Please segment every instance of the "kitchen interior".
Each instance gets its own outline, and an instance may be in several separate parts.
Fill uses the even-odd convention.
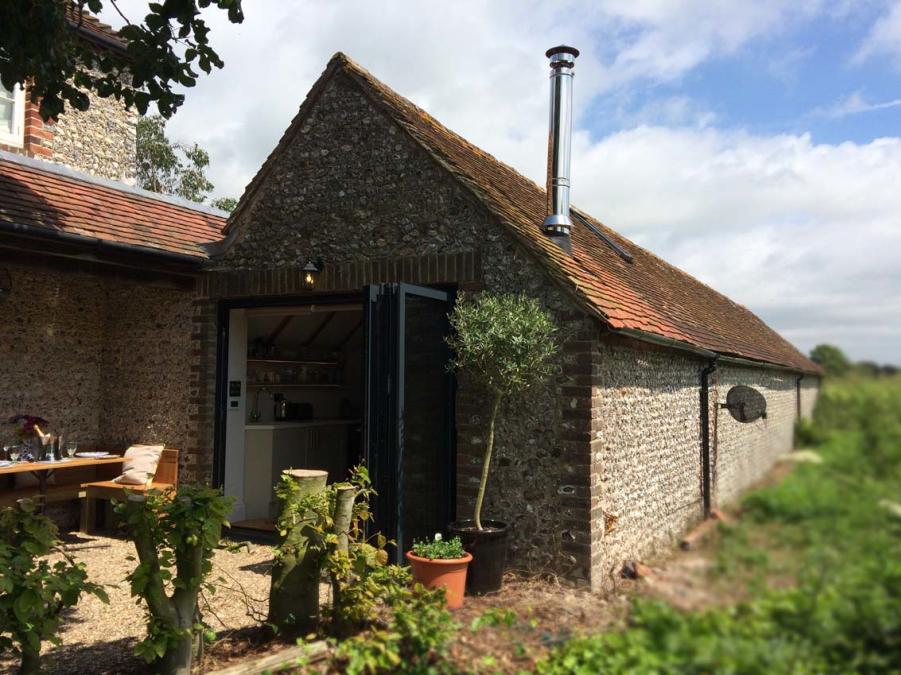
[[[327,469],[330,482],[346,479],[349,470],[360,461],[362,450],[363,358],[363,315],[360,303],[238,309],[229,313],[229,386],[226,422],[226,460],[225,492],[236,498],[231,520],[233,528],[267,532],[273,531],[278,509],[274,488],[284,468]]]

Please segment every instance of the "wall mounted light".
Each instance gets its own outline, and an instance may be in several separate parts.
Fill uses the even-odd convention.
[[[0,268],[0,299],[10,295],[12,290],[12,281],[10,273],[8,269]]]
[[[302,268],[303,275],[302,278],[303,288],[306,290],[311,290],[315,289],[322,266],[322,260],[320,259],[315,262],[311,260]]]

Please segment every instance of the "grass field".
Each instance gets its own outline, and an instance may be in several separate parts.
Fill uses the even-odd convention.
[[[635,599],[628,626],[619,631],[573,640],[560,647],[537,666],[545,674],[758,673],[901,673],[901,377],[828,382],[822,391],[813,422],[798,428],[799,445],[813,451],[820,462],[802,462],[780,483],[751,493],[743,500],[741,520],[720,533],[716,570],[751,585],[751,599],[733,607],[684,614],[659,601]],[[774,589],[773,578],[791,580]]]

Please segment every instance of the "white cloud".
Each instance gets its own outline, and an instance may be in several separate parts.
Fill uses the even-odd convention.
[[[821,340],[843,344],[854,357],[901,362],[901,265],[901,138],[885,138],[866,144],[815,144],[808,135],[752,135],[741,130],[716,128],[716,117],[679,93],[652,100],[634,113],[613,119],[625,129],[600,139],[587,130],[601,126],[589,116],[616,98],[625,100],[662,82],[677,83],[701,64],[740,52],[746,46],[835,6],[816,2],[624,0],[556,3],[512,1],[403,4],[339,1],[328,3],[294,2],[245,3],[247,18],[243,26],[229,26],[221,12],[211,12],[212,39],[227,67],[201,80],[169,127],[176,138],[198,142],[211,152],[211,174],[219,194],[238,195],[275,144],[332,53],[340,49],[457,132],[542,183],[546,152],[547,68],[543,51],[563,41],[583,49],[576,67],[577,132],[574,143],[574,201],[616,229],[751,308],[805,350]],[[871,105],[861,97],[845,102],[847,111]],[[136,14],[142,0],[126,0],[126,8]]]
[[[845,98],[838,101],[831,106],[818,108],[813,111],[813,115],[838,119],[857,114],[889,109],[899,107],[901,107],[901,98],[878,102],[873,102],[866,100],[862,93],[857,91]]]
[[[642,127],[614,134],[593,145],[581,140],[574,150],[573,201],[622,232],[756,312],[806,350],[821,340],[846,345],[854,356],[899,362],[901,339],[901,195],[901,138],[885,138],[866,144],[814,144],[808,135],[757,136],[731,130]]]
[[[566,41],[583,49],[577,67],[579,110],[588,110],[587,102],[602,94],[612,96],[634,85],[676,81],[706,60],[735,52],[753,40],[778,31],[789,21],[813,14],[818,1],[758,0],[752,3],[700,0],[584,0],[561,3],[508,0],[486,3],[473,0],[436,4],[422,3],[295,0],[291,2],[246,3],[244,25],[230,25],[221,11],[208,9],[212,43],[226,61],[226,69],[201,78],[198,86],[187,92],[187,103],[170,124],[170,133],[185,140],[197,140],[211,152],[213,180],[222,194],[238,194],[287,125],[308,90],[333,52],[343,50],[380,78],[477,144],[540,168],[544,162],[521,150],[524,142],[544,144],[546,116],[546,48]],[[710,112],[678,107],[678,96],[668,106],[650,104],[638,119],[645,122],[683,122],[691,114],[702,125],[712,122]],[[119,0],[127,16],[140,17],[147,7],[144,0]],[[111,8],[102,17],[116,26],[123,22]]]
[[[814,46],[806,46],[790,49],[781,53],[776,53],[769,61],[767,65],[767,70],[772,76],[786,85],[792,86],[796,84],[802,65],[809,60],[815,55],[817,50]]]
[[[893,60],[896,65],[901,69],[901,2],[895,0],[888,4],[888,9],[873,25],[852,59],[853,63],[861,63],[871,58],[888,57]]]

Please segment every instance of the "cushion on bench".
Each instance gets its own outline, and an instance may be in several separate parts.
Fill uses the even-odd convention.
[[[125,459],[122,474],[114,480],[118,483],[125,485],[145,485],[152,481],[156,473],[164,447],[163,445],[133,445],[127,449],[124,455]]]
[[[139,492],[148,489],[157,489],[162,490],[177,487],[178,461],[178,450],[167,448],[162,451],[153,481],[144,485],[137,485],[125,484],[112,480],[86,482],[81,485],[88,498],[101,499],[123,498],[125,490]]]

